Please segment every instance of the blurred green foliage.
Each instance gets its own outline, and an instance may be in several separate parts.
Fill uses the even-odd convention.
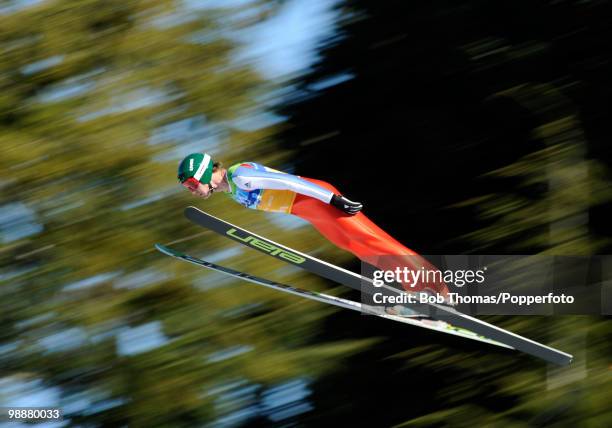
[[[273,89],[245,64],[231,60],[236,46],[228,34],[273,12],[274,4],[258,1],[236,8],[188,10],[182,2],[160,0],[142,1],[88,1],[44,2],[0,16],[0,174],[2,222],[0,363],[4,383],[41,380],[43,387],[59,391],[62,408],[85,399],[89,404],[66,413],[73,422],[86,425],[195,426],[231,413],[231,400],[222,401],[212,389],[238,381],[261,388],[298,377],[311,377],[334,367],[335,356],[349,354],[367,345],[369,341],[346,341],[317,345],[307,343],[330,308],[231,281],[172,260],[151,249],[155,242],[174,242],[196,254],[213,255],[233,246],[189,224],[182,216],[182,207],[198,202],[175,182],[177,160],[190,151],[207,150],[226,163],[252,158],[275,165],[285,161],[268,140],[274,130],[267,128],[244,132],[232,123],[258,109],[254,99]],[[247,212],[220,195],[204,205],[209,211],[309,251],[324,247],[322,240],[298,228],[290,242],[261,214]],[[223,262],[252,272],[316,287],[317,279],[301,280],[295,271],[281,272],[283,265],[240,250]],[[161,132],[173,123],[204,121],[206,137],[192,142]],[[159,325],[165,341],[147,346],[152,339],[136,327]],[[122,351],[122,341],[144,344],[144,351]],[[243,13],[248,18],[228,20],[251,8],[261,13]],[[23,232],[11,239],[10,230]]]

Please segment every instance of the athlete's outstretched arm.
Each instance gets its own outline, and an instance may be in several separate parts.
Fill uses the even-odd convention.
[[[233,181],[239,188],[244,190],[265,189],[288,190],[317,199],[326,204],[330,204],[347,213],[351,214],[355,214],[361,210],[362,206],[360,203],[353,202],[322,187],[294,175],[278,172],[256,170],[248,167],[240,166],[234,172],[232,177]]]
[[[334,193],[322,187],[293,175],[279,172],[263,171],[248,167],[240,166],[235,171],[232,177],[234,183],[240,188],[248,191],[258,189],[290,190],[303,195],[315,198],[325,203],[330,203]]]

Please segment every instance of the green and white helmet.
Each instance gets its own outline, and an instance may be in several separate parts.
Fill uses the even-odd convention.
[[[206,184],[210,183],[213,171],[213,162],[211,156],[205,153],[193,153],[184,158],[180,163],[178,169],[178,180],[182,183],[191,178],[193,178],[201,183]]]

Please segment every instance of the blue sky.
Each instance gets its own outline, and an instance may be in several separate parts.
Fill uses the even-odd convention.
[[[332,8],[340,0],[290,0],[284,2],[275,16],[249,30],[243,32],[238,38],[245,44],[245,48],[239,55],[240,59],[250,60],[264,76],[271,79],[280,78],[306,70],[316,58],[317,46],[325,37],[333,32],[337,14]],[[253,0],[184,0],[188,8],[203,9],[215,7],[238,7],[250,4]]]
[[[253,36],[246,50],[246,55],[251,56],[255,59],[255,64],[266,77],[275,78],[302,71],[308,68],[317,57],[317,46],[325,37],[333,32],[336,13],[331,9],[337,1],[331,0],[293,0],[286,3],[275,17],[253,30]]]

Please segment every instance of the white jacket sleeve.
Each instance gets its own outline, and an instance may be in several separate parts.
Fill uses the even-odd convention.
[[[284,173],[258,170],[251,168],[239,166],[234,172],[232,178],[235,185],[240,189],[248,191],[258,189],[290,190],[303,195],[315,198],[325,203],[330,203],[334,193],[322,187],[293,175]]]

